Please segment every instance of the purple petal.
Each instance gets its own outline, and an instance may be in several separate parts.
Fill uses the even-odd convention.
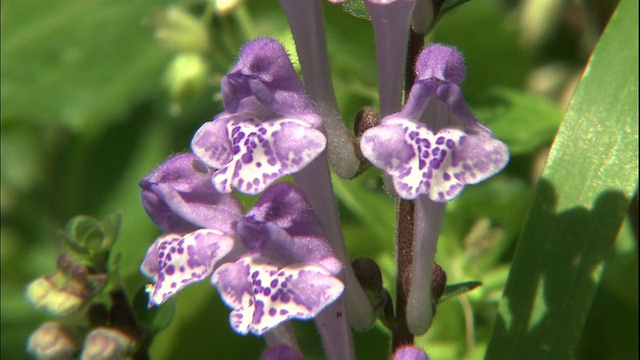
[[[228,306],[233,309],[230,315],[230,322],[235,331],[242,334],[252,333],[260,335],[290,318],[307,319],[312,318],[326,306],[330,304],[340,296],[344,289],[344,284],[322,267],[305,264],[299,264],[281,268],[273,264],[255,261],[250,258],[243,258],[233,264],[225,264],[216,270],[212,278],[212,282],[218,289],[222,298]]]
[[[242,208],[240,203],[233,195],[218,193],[211,184],[210,179],[209,169],[192,154],[179,154],[167,160],[140,182],[142,202],[149,216],[160,228],[167,232],[185,233],[201,227],[215,228],[230,232],[232,223],[242,217]]]
[[[233,247],[233,239],[216,230],[208,229],[201,229],[182,236],[175,234],[169,234],[159,237],[149,249],[141,267],[141,273],[154,280],[154,284],[148,285],[147,290],[150,296],[149,306],[158,305],[190,283],[200,281],[211,274],[217,262],[229,253]]]
[[[326,139],[321,132],[312,128],[303,121],[292,119],[284,119],[265,122],[260,122],[255,119],[246,119],[242,121],[233,120],[226,123],[227,130],[225,135],[216,126],[216,131],[209,131],[206,124],[196,135],[192,144],[194,152],[209,165],[220,169],[213,174],[213,183],[218,190],[224,193],[231,192],[232,186],[242,192],[249,194],[256,194],[261,192],[277,179],[298,171],[303,168],[320,154],[325,149]],[[232,144],[232,157],[225,163],[219,161],[220,157],[216,153],[212,155],[208,153],[206,144],[214,144],[219,142]],[[214,145],[210,145],[213,149],[219,149]]]
[[[216,169],[224,166],[232,160],[233,156],[233,146],[227,128],[230,119],[220,116],[213,121],[207,122],[200,127],[192,139],[191,146],[193,152],[200,159],[209,166]]]
[[[432,78],[457,84],[461,84],[465,77],[465,70],[464,61],[460,52],[453,47],[446,46],[439,44],[432,44],[423,50],[419,56],[416,65],[416,70],[417,78],[421,80]]]
[[[340,262],[334,255],[326,237],[309,235],[306,236],[300,235],[293,237],[288,234],[287,231],[272,223],[263,223],[255,221],[251,219],[247,219],[238,223],[236,236],[243,244],[249,252],[257,256],[277,262],[283,266],[301,262],[314,264],[323,267],[332,274],[337,274],[343,269]]]
[[[361,146],[364,156],[376,166],[392,176],[395,190],[403,199],[414,199],[421,194],[426,194],[432,201],[443,202],[450,201],[460,193],[465,185],[479,182],[495,174],[505,166],[508,160],[508,151],[506,145],[499,141],[483,134],[471,135],[457,129],[444,129],[435,134],[424,125],[405,119],[389,119],[379,126],[368,130],[362,135]]]

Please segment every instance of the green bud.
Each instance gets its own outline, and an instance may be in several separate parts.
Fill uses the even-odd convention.
[[[105,234],[99,221],[88,216],[80,215],[70,220],[66,226],[67,238],[71,243],[72,249],[77,252],[87,254],[94,252],[100,249],[105,237]]]
[[[206,28],[200,20],[194,17],[181,7],[175,6],[171,6],[160,16],[156,33],[156,37],[166,46],[170,49],[179,52],[193,52],[202,53],[207,51],[209,47],[209,36]]]
[[[104,220],[100,221],[85,215],[76,216],[68,222],[65,228],[65,232],[61,233],[61,238],[75,254],[95,265],[96,262],[101,263],[106,260],[105,256],[115,243],[120,229],[122,218],[120,213],[116,212]]]
[[[185,53],[175,56],[169,67],[165,75],[165,85],[168,89],[173,100],[172,109],[172,113],[178,115],[181,110],[180,106],[190,95],[199,93],[205,88],[208,71],[208,67],[202,55],[195,53]]]
[[[377,310],[384,306],[385,300],[383,290],[383,286],[381,270],[376,262],[370,258],[366,257],[360,257],[353,260],[352,265],[355,275],[366,294],[372,306]]]
[[[90,332],[85,339],[82,352],[80,356],[80,360],[117,360],[122,359],[132,354],[135,348],[135,339],[124,332],[117,329],[104,327],[99,327]]]
[[[30,336],[27,343],[27,352],[34,356],[35,358],[43,360],[58,360],[69,359],[78,348],[78,342],[77,335],[69,328],[67,328],[58,322],[53,321],[44,323],[34,332]]]

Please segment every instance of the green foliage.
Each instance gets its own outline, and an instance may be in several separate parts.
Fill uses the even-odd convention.
[[[612,260],[612,246],[623,221],[633,195],[637,191],[638,167],[637,42],[630,43],[624,34],[637,33],[637,1],[623,1],[601,38],[570,104],[536,191],[533,204],[512,263],[509,278],[499,308],[499,314],[486,355],[486,359],[521,358],[570,358],[574,353],[604,269]]]
[[[416,341],[434,359],[478,359],[486,356],[491,359],[546,358],[545,345],[554,350],[553,358],[636,358],[638,301],[637,292],[637,229],[629,224],[618,230],[637,185],[637,1],[625,0],[601,40],[566,113],[560,96],[571,92],[570,79],[581,73],[616,0],[602,1],[599,7],[575,3],[578,21],[569,25],[561,14],[547,13],[540,23],[553,31],[533,42],[525,42],[525,10],[521,1],[449,1],[442,6],[447,10],[426,40],[456,45],[464,54],[468,73],[463,88],[477,118],[511,147],[512,159],[504,172],[481,185],[469,186],[460,197],[447,206],[436,260],[447,272],[449,283],[464,291],[481,282],[481,286],[440,303],[432,329]],[[2,282],[2,358],[25,359],[24,340],[44,320],[41,313],[23,300],[26,284],[57,266],[56,231],[80,213],[107,221],[77,218],[65,235],[79,248],[111,248],[112,257],[119,254],[119,271],[129,298],[135,298],[136,314],[148,327],[160,331],[151,348],[151,359],[258,358],[265,345],[262,338],[237,336],[228,325],[228,310],[207,281],[184,289],[178,299],[148,311],[143,289],[148,280],[139,273],[140,261],[159,231],[151,222],[140,205],[137,183],[167,156],[188,149],[190,138],[199,125],[221,111],[218,80],[231,66],[242,43],[252,37],[272,36],[291,44],[288,26],[277,2],[252,0],[225,16],[214,14],[205,1],[75,1],[2,2]],[[380,264],[385,288],[394,293],[394,246],[395,202],[385,191],[379,172],[372,169],[353,181],[333,178],[349,255],[371,257]],[[360,107],[377,105],[377,90],[373,36],[370,24],[323,0],[332,71],[340,108],[349,126]],[[204,30],[192,20],[203,21],[211,45],[191,56],[156,39],[157,28],[166,24],[168,6],[181,7],[182,18],[190,21],[178,31]],[[355,334],[358,359],[387,359],[388,332],[378,323],[371,332]],[[323,358],[312,322],[295,323],[301,347],[309,359]],[[199,68],[175,67],[183,57],[197,56]],[[541,90],[531,85],[540,82],[561,85]],[[546,160],[545,170],[535,190],[533,184]],[[545,149],[553,143],[548,162]],[[560,71],[548,75],[548,65]]]

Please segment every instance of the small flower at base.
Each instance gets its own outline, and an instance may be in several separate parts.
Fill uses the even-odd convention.
[[[392,357],[392,360],[430,360],[426,353],[422,350],[410,345],[401,348],[396,351]]]
[[[42,360],[65,360],[70,358],[78,349],[79,340],[76,331],[64,326],[60,322],[51,321],[43,324],[35,331],[31,334],[27,343],[27,351],[36,358]]]

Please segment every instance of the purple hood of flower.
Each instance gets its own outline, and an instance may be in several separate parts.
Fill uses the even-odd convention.
[[[139,185],[142,189],[141,198],[146,211],[155,224],[166,232],[185,233],[200,228],[214,228],[227,232],[231,230],[233,222],[242,217],[242,208],[240,203],[234,196],[216,191],[211,184],[209,169],[195,155],[188,153],[173,156],[162,164],[141,181]]]

